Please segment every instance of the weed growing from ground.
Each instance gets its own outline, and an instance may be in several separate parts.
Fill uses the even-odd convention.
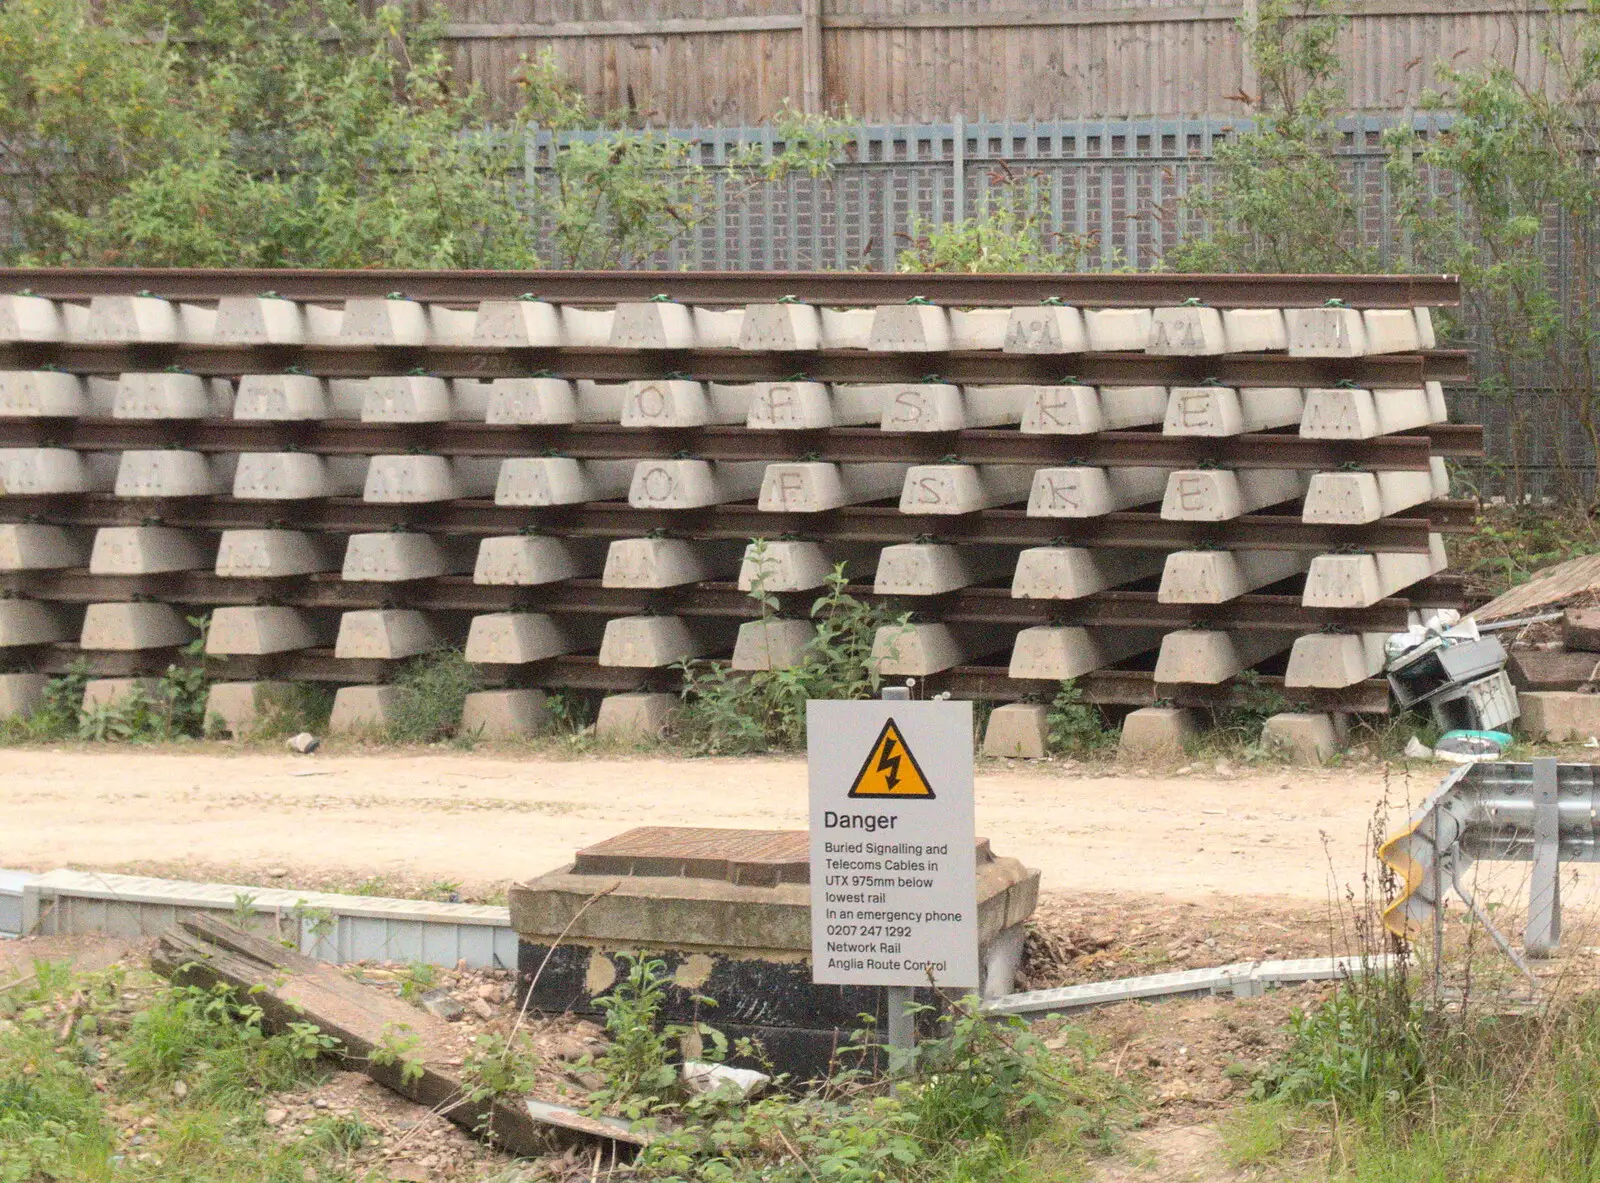
[[[445,649],[413,659],[395,682],[397,694],[392,718],[387,728],[387,738],[396,742],[427,743],[437,742],[457,735],[466,697],[482,687],[482,673],[477,667],[467,662],[461,650]]]
[[[326,731],[334,700],[334,693],[331,687],[308,683],[290,683],[285,685],[275,684],[259,687],[256,699],[256,718],[246,737],[253,740],[280,739],[306,732],[321,734]]]
[[[1101,708],[1085,700],[1081,689],[1073,679],[1063,680],[1047,714],[1049,748],[1054,754],[1087,755],[1116,746],[1118,733],[1109,726]]]

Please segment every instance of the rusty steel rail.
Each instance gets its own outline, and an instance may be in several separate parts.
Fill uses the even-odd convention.
[[[814,381],[852,383],[942,381],[965,384],[1058,384],[1068,375],[1089,384],[1197,384],[1213,379],[1227,385],[1316,387],[1347,381],[1373,388],[1415,388],[1428,379],[1454,384],[1471,378],[1471,354],[1456,349],[1350,358],[1295,358],[1282,354],[1236,354],[1207,357],[1176,357],[1129,353],[1033,355],[986,351],[906,354],[857,350],[773,353],[720,349],[670,351],[603,348],[512,349],[475,346],[252,346],[205,344],[18,343],[0,346],[0,369],[57,369],[96,376],[176,368],[203,376],[225,377],[296,370],[324,378],[362,378],[422,371],[439,377],[488,379],[525,377],[542,373],[607,382],[659,379],[669,374],[729,383],[788,380],[800,374]]]
[[[1216,522],[1166,521],[1155,512],[1118,512],[1090,518],[1036,518],[1014,509],[992,509],[968,514],[924,516],[903,514],[895,506],[863,505],[812,514],[762,512],[751,502],[682,510],[639,509],[619,501],[541,508],[508,507],[481,500],[405,504],[369,503],[351,498],[282,502],[211,498],[138,499],[96,494],[0,497],[0,521],[47,521],[55,525],[91,527],[156,524],[188,529],[213,530],[277,527],[350,534],[404,529],[457,536],[510,535],[529,528],[559,536],[616,539],[663,533],[689,538],[741,540],[792,537],[839,543],[892,543],[922,540],[1020,546],[1069,545],[1149,550],[1204,548],[1286,550],[1314,553],[1349,550],[1427,553],[1429,533],[1469,531],[1476,511],[1476,502],[1438,501],[1415,507],[1418,517],[1393,517],[1357,526],[1303,523],[1293,503],[1285,513],[1248,515]]]
[[[939,304],[974,307],[1031,304],[1050,297],[1091,306],[1143,306],[1180,303],[1192,297],[1224,307],[1309,306],[1337,297],[1357,307],[1457,306],[1461,301],[1459,279],[1450,275],[1267,275],[1147,273],[1143,274],[909,274],[821,271],[764,272],[686,271],[451,271],[260,269],[0,268],[0,291],[27,291],[50,298],[72,300],[142,291],[170,299],[202,301],[271,291],[287,299],[319,302],[400,292],[411,298],[449,303],[514,298],[531,293],[552,301],[578,304],[644,300],[661,292],[685,302],[732,306],[796,295],[808,301],[843,306],[899,303],[917,295]]]
[[[843,463],[883,462],[1054,465],[1064,464],[1182,466],[1204,462],[1239,468],[1334,469],[1353,465],[1376,471],[1427,470],[1430,456],[1469,457],[1483,454],[1482,426],[1436,424],[1417,432],[1359,440],[1310,439],[1291,433],[1262,433],[1223,437],[1178,436],[1149,431],[1121,431],[1084,435],[1040,435],[1011,430],[981,429],[934,433],[892,433],[869,427],[803,431],[770,431],[736,427],[641,429],[606,423],[524,426],[460,422],[401,424],[341,420],[299,421],[60,419],[0,419],[0,447],[52,446],[95,452],[178,447],[210,453],[301,451],[327,455],[395,454],[416,450],[448,456],[511,457],[557,454],[579,459],[644,459],[688,456],[717,461],[790,461],[812,459]]]
[[[465,576],[449,576],[399,584],[345,581],[336,574],[260,579],[222,577],[202,570],[134,576],[91,575],[82,570],[20,572],[0,575],[0,593],[59,603],[80,604],[154,598],[170,603],[210,607],[269,603],[291,607],[339,611],[391,607],[464,615],[518,610],[564,615],[676,615],[751,620],[761,618],[763,607],[734,584],[717,582],[662,589],[609,589],[593,578],[534,586],[480,585]],[[933,597],[891,597],[876,595],[871,584],[850,585],[848,594],[865,601],[889,602],[913,611],[916,618],[959,624],[987,624],[1023,627],[1050,624],[1164,629],[1200,627],[1303,633],[1326,629],[1371,632],[1404,631],[1410,610],[1420,607],[1461,607],[1460,586],[1429,583],[1361,609],[1306,608],[1297,594],[1249,594],[1215,605],[1160,604],[1154,590],[1112,590],[1075,600],[1014,599],[1008,587],[972,587]],[[812,592],[778,595],[784,614],[805,617],[816,594]]]
[[[1292,704],[1312,709],[1382,714],[1388,710],[1388,682],[1376,678],[1336,690],[1283,690],[1282,676],[1262,675],[1245,684],[1237,680],[1215,685],[1158,685],[1148,669],[1100,669],[1075,680],[1086,701],[1105,706],[1145,707],[1161,701],[1200,707],[1247,706],[1259,701],[1261,687],[1281,692]],[[594,655],[567,655],[513,668],[483,667],[485,686],[507,685],[620,692],[648,689],[671,691],[682,687],[682,675],[676,670],[600,666]],[[218,681],[284,680],[354,684],[382,683],[393,676],[405,662],[336,658],[328,649],[312,649],[255,657],[208,658],[206,670]],[[157,676],[180,658],[176,649],[123,652],[83,651],[68,643],[11,651],[26,656],[29,669],[54,675],[84,668],[93,677]],[[960,666],[918,680],[918,693],[929,696],[948,690],[956,697],[996,701],[1047,700],[1060,690],[1059,681],[1011,679],[1005,666]]]

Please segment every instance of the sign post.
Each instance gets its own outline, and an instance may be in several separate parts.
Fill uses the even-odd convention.
[[[813,982],[888,987],[888,1041],[901,1063],[913,1045],[913,1018],[907,1011],[915,987],[939,986],[972,993],[979,984],[979,965],[971,703],[946,701],[912,702],[888,688],[882,701],[809,701],[807,713],[810,808],[810,855]]]

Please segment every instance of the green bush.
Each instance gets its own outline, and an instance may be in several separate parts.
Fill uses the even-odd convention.
[[[466,697],[482,687],[482,672],[467,661],[460,650],[446,649],[412,659],[395,682],[396,696],[392,718],[387,728],[388,738],[396,742],[425,743],[437,742],[457,734]]]
[[[1119,734],[1109,726],[1101,708],[1085,700],[1082,690],[1073,679],[1063,680],[1047,714],[1049,748],[1052,752],[1075,755],[1085,755],[1116,746]]]

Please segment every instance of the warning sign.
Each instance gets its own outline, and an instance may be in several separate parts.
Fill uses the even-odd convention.
[[[890,717],[885,724],[847,794],[848,798],[877,798],[886,797],[935,799],[935,794],[915,756],[907,745],[894,719]]]
[[[813,982],[843,985],[946,986],[966,991],[980,982],[970,702],[810,701],[807,713],[811,828],[810,861]]]

